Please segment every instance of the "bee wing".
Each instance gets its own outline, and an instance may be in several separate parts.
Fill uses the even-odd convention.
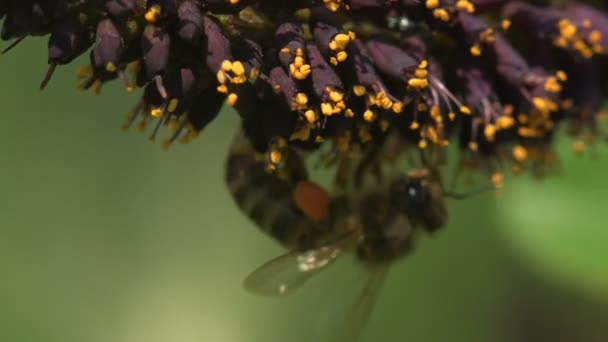
[[[326,241],[318,247],[304,252],[291,252],[284,254],[265,263],[249,275],[244,282],[244,287],[249,291],[257,294],[269,296],[276,296],[288,294],[300,287],[307,281],[318,273],[323,270],[345,252],[350,250],[357,244],[359,237],[357,230],[350,230],[333,237]]]
[[[244,282],[244,287],[249,291],[258,294],[269,296],[276,296],[289,294],[298,288],[315,275],[332,263],[336,258],[342,254],[344,250],[341,245],[329,245],[316,249],[301,253],[291,252],[277,257],[262,265],[247,277]]]
[[[368,270],[365,281],[361,284],[364,285],[354,301],[347,307],[342,316],[340,316],[332,329],[333,333],[330,340],[332,342],[356,342],[366,326],[371,313],[374,307],[388,271],[388,266],[380,266]]]

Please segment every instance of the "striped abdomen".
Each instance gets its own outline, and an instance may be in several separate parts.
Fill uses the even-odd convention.
[[[307,181],[304,165],[298,160],[285,161],[285,177],[279,177],[275,174],[266,171],[266,163],[259,153],[255,151],[244,136],[240,134],[234,142],[231,148],[226,167],[226,181],[236,203],[245,214],[250,217],[259,228],[289,249],[300,250],[306,250],[312,248],[328,229],[329,225],[326,219],[328,200],[326,193],[317,186]],[[295,154],[290,158],[298,158]]]

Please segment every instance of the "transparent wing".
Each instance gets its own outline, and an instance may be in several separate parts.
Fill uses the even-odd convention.
[[[322,247],[318,249],[300,253],[293,252],[282,255],[262,265],[246,278],[244,282],[244,287],[249,291],[257,294],[269,296],[277,296],[289,294],[302,285],[308,280],[332,263],[337,257],[343,254],[344,248],[339,244]]]
[[[353,302],[343,311],[343,315],[339,316],[332,329],[331,342],[356,342],[365,328],[371,313],[374,307],[388,271],[388,265],[369,269],[366,279],[362,284],[363,286],[359,294]]]

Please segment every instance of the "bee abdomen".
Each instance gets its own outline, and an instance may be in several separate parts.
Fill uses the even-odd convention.
[[[310,244],[311,236],[319,229],[319,225],[309,219],[303,211],[294,203],[294,184],[266,171],[265,163],[253,149],[246,149],[242,144],[240,147],[235,144],[228,158],[226,170],[226,181],[236,203],[243,212],[264,232],[285,246],[292,249],[301,249]]]

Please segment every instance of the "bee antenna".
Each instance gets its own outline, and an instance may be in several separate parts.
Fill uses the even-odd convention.
[[[445,197],[458,200],[462,200],[472,196],[480,194],[489,191],[493,190],[495,188],[492,186],[485,186],[477,189],[462,193],[455,192],[443,190],[443,193]]]

